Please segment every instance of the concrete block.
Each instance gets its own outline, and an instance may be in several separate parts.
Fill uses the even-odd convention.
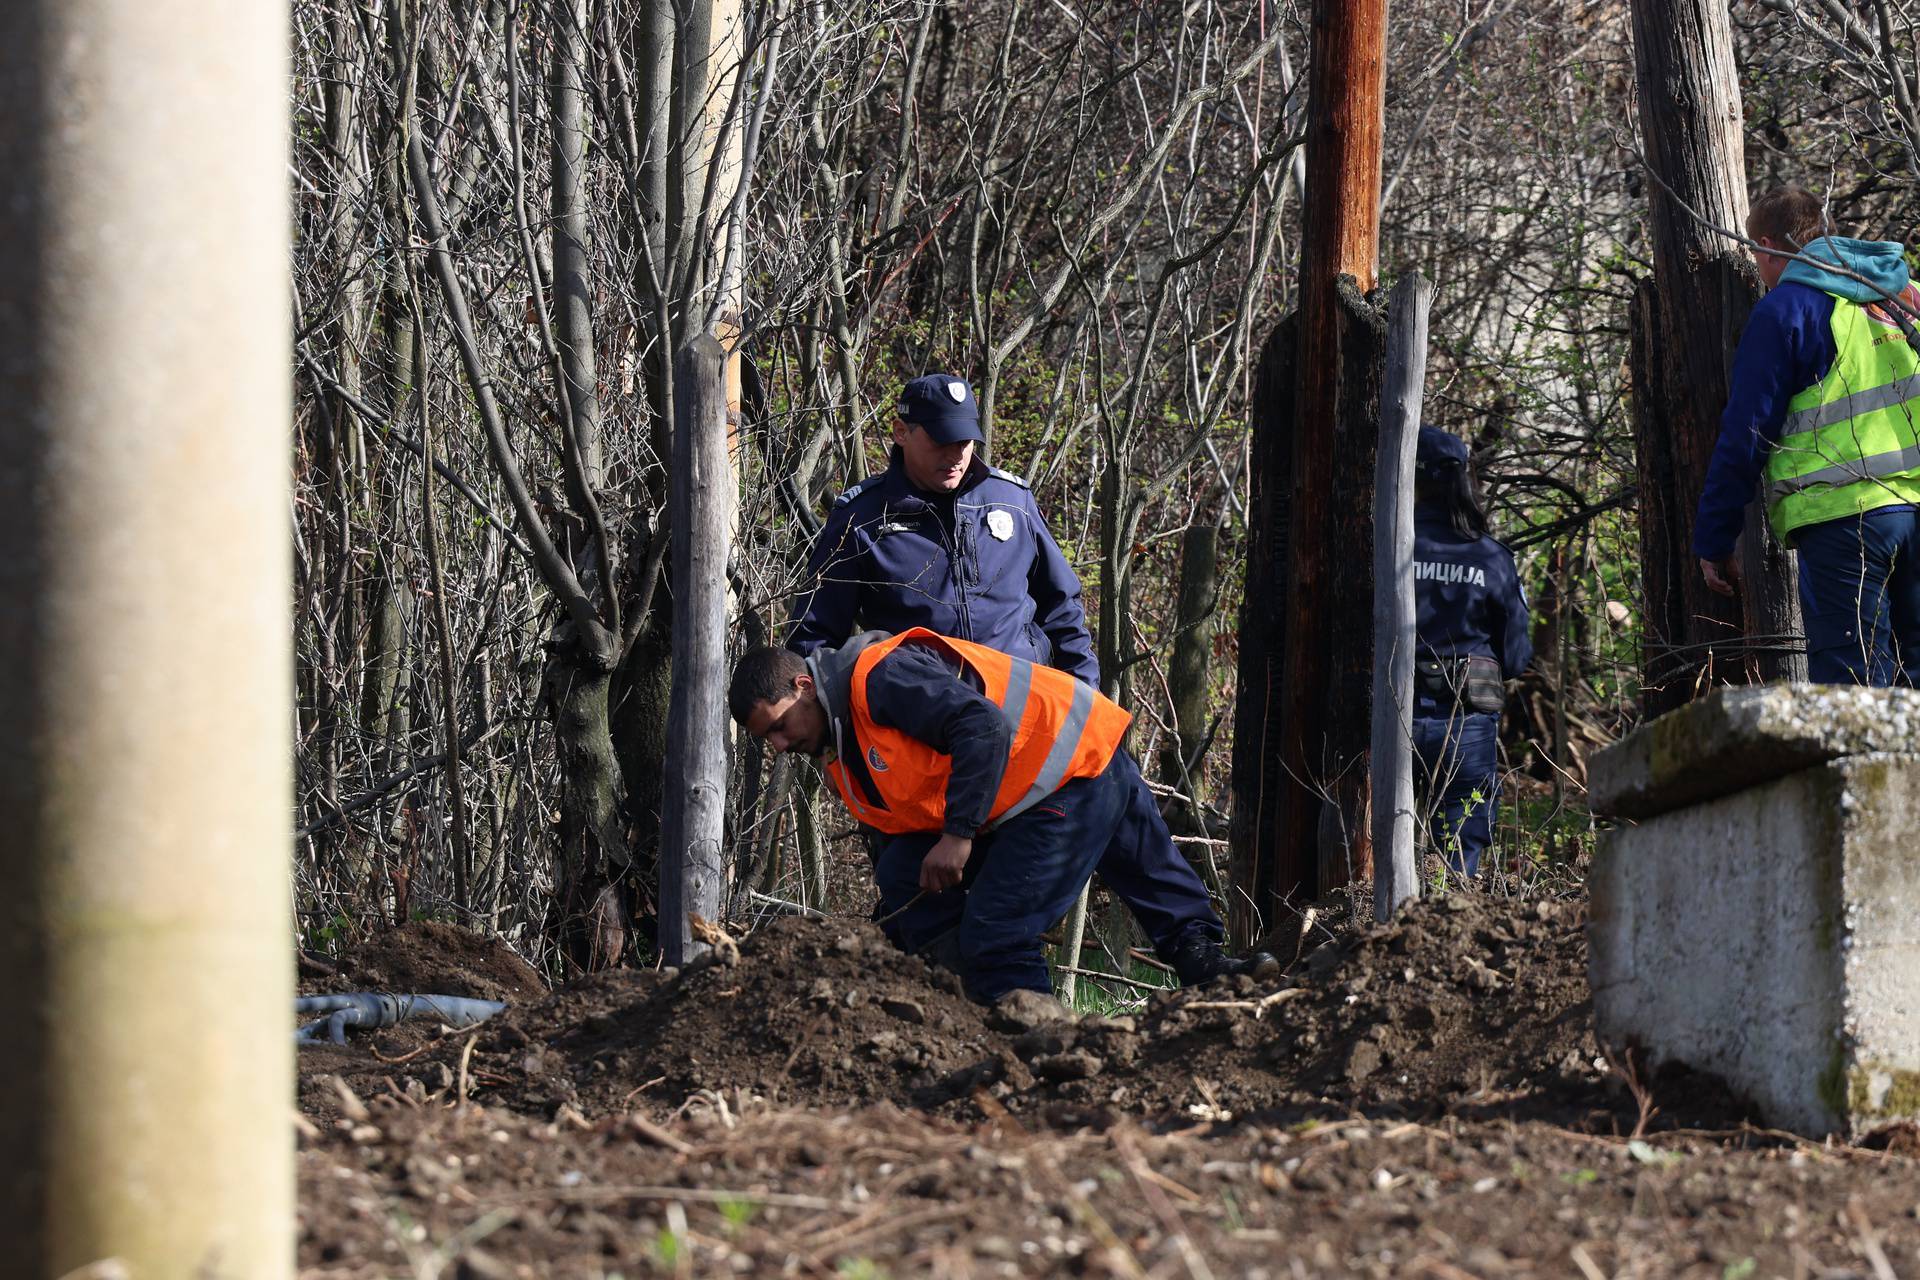
[[[1590,952],[1597,1032],[1607,1044],[1639,1044],[1653,1063],[1676,1061],[1716,1074],[1752,1100],[1771,1124],[1810,1135],[1858,1134],[1894,1119],[1920,1119],[1920,837],[1920,753],[1873,753],[1836,759],[1606,833],[1590,873]]]
[[[1595,814],[1643,819],[1750,788],[1830,760],[1873,752],[1920,752],[1920,691],[1805,684],[1722,688],[1656,720],[1595,757],[1590,764],[1589,805]]]

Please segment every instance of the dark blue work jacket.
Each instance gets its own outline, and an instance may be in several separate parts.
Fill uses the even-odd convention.
[[[1442,514],[1416,507],[1414,565],[1417,639],[1419,657],[1490,657],[1499,662],[1505,680],[1518,676],[1532,658],[1529,610],[1510,550],[1487,535],[1461,538]],[[1421,717],[1448,716],[1452,711],[1416,691],[1414,714]]]
[[[837,500],[810,553],[805,585],[796,602],[787,644],[801,654],[844,643],[858,628],[898,633],[917,626],[978,643],[1015,656],[1060,669],[1097,688],[1098,665],[1083,611],[1080,582],[1050,533],[1024,480],[975,460],[959,488],[951,495],[928,495],[911,486],[896,450],[888,470],[846,490]]]

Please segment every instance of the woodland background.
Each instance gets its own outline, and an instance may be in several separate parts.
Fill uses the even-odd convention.
[[[1180,832],[1226,897],[1225,791],[1241,609],[1284,610],[1286,601],[1243,601],[1250,417],[1259,351],[1298,287],[1307,14],[1295,3],[870,2],[634,0],[295,0],[295,620],[298,667],[296,908],[310,943],[425,914],[501,932],[552,972],[648,952],[671,681],[668,489],[674,349],[707,331],[737,348],[739,486],[730,598],[738,643],[779,634],[812,530],[837,492],[883,466],[892,391],[916,372],[950,369],[976,384],[996,465],[1027,477],[1080,576],[1109,688],[1136,713],[1134,749],[1169,795]],[[1561,875],[1584,849],[1583,756],[1640,716],[1641,578],[1635,518],[1638,476],[1628,404],[1629,304],[1651,267],[1628,9],[1623,0],[1404,0],[1390,18],[1380,280],[1418,269],[1436,284],[1425,417],[1470,440],[1497,531],[1515,551],[1533,604],[1538,662],[1510,703],[1498,879]],[[1789,180],[1830,192],[1837,220],[1873,238],[1910,239],[1920,147],[1914,14],[1896,0],[1743,0],[1732,8],[1750,190]],[[734,913],[826,901],[840,815],[807,767],[767,759],[743,740],[732,750],[728,847]]]

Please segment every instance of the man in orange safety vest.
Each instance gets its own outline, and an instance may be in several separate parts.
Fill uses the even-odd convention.
[[[907,951],[948,954],[975,999],[988,1003],[1016,989],[1052,992],[1039,937],[1071,906],[1102,856],[1135,790],[1146,786],[1122,742],[1130,717],[1122,708],[1065,672],[918,628],[893,636],[869,631],[838,649],[819,649],[806,658],[771,646],[750,650],[737,664],[729,691],[730,711],[747,730],[779,751],[800,751],[819,762],[851,813],[885,840],[874,865],[885,931]],[[1172,961],[1183,982],[1197,983],[1225,974],[1278,975],[1277,961],[1263,953],[1235,960],[1204,934]]]

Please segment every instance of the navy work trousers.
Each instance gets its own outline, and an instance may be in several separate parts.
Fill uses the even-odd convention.
[[[1416,716],[1412,722],[1416,782],[1433,816],[1428,823],[1432,838],[1451,871],[1470,878],[1477,874],[1480,855],[1490,844],[1497,811],[1499,715],[1459,711],[1450,717]]]
[[[1155,800],[1131,757],[1122,749],[1114,758],[1125,774],[1126,800],[1122,815],[1095,870],[1108,889],[1130,910],[1161,959],[1170,960],[1183,943],[1200,936],[1218,942],[1224,938],[1224,927],[1200,878],[1175,845]]]
[[[1071,907],[1123,819],[1132,789],[1145,790],[1125,751],[1118,751],[1100,776],[1068,782],[1043,801],[977,839],[960,886],[915,900],[922,860],[940,833],[911,833],[886,839],[874,868],[886,933],[904,950],[940,954],[955,961],[971,997],[987,1003],[1012,990],[1024,988],[1050,994],[1052,987],[1041,946],[1040,934]]]
[[[1920,513],[1909,506],[1881,509],[1801,528],[1793,536],[1799,559],[1799,581],[1811,681],[1882,686],[1900,684],[1920,687]]]

